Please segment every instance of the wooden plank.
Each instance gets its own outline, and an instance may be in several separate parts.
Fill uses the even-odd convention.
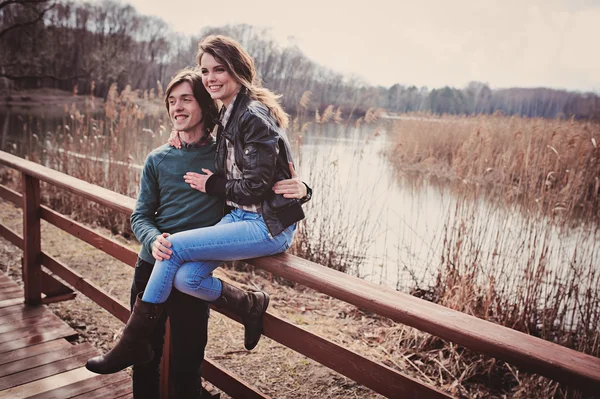
[[[65,338],[75,336],[77,332],[65,325],[58,329],[53,329],[49,331],[45,331],[36,335],[25,337],[0,344],[0,354],[11,351],[27,347],[61,338]]]
[[[0,291],[0,296],[5,295],[10,295],[16,292],[19,293],[23,293],[23,289],[20,287],[16,285],[13,285],[5,287]]]
[[[469,315],[347,275],[289,254],[283,254],[250,260],[249,263],[282,277],[296,282],[362,308],[390,318],[395,321],[412,326],[444,339],[517,365],[526,370],[546,376],[577,388],[597,392],[600,388],[600,359]]]
[[[15,309],[15,312],[5,314],[0,316],[0,322],[2,325],[11,323],[32,318],[44,317],[46,315],[53,314],[45,308],[40,306],[29,309],[28,307],[21,307],[18,305],[12,307],[1,309],[0,310],[11,309]],[[19,308],[21,309],[19,312]]]
[[[4,290],[0,291],[0,301],[7,300],[7,299],[22,298],[23,296],[23,290],[21,290],[18,286],[15,290],[15,288],[8,288]]]
[[[83,380],[55,389],[34,395],[28,398],[30,399],[69,399],[82,394],[90,392],[107,385],[122,381],[127,381],[131,386],[131,378],[124,372],[120,372],[115,374],[103,375],[96,375],[94,377]]]
[[[116,299],[105,293],[105,292],[59,261],[44,253],[42,255],[44,265],[51,271],[72,286],[77,290],[91,299],[97,304],[125,323],[129,318],[130,312],[128,308]]]
[[[58,322],[62,323],[63,322],[54,315],[51,311],[41,316],[35,317],[19,320],[13,320],[7,323],[0,324],[0,334],[2,334],[19,329],[35,326],[42,325],[47,325],[52,322]],[[1,319],[4,323],[4,318]]]
[[[23,399],[31,397],[33,395],[59,388],[83,380],[94,377],[95,374],[82,367],[63,373],[59,374],[23,385],[5,390],[0,392],[0,399]]]
[[[8,290],[16,287],[17,288],[21,288],[14,283],[13,282],[9,283],[8,282],[6,283],[0,284],[0,293],[3,292],[5,291],[3,290]]]
[[[40,306],[27,306],[23,303],[22,303],[0,309],[0,320],[4,318],[5,316],[15,314],[20,314],[24,318],[29,317],[26,315],[32,314],[35,316],[43,313],[47,311],[47,308]]]
[[[82,367],[89,358],[97,354],[97,352],[93,347],[92,349],[73,357],[65,359],[24,371],[16,373],[0,378],[0,391],[9,389],[19,385],[22,385],[68,371]]]
[[[4,282],[4,281],[0,283],[0,290],[11,287],[16,286],[18,287],[18,285],[11,281],[12,282]]]
[[[257,389],[244,381],[238,376],[223,368],[215,362],[206,358],[202,364],[202,375],[205,378],[224,392],[234,398],[257,399],[268,399],[270,397],[262,393]]]
[[[22,195],[16,191],[13,190],[4,185],[0,185],[0,197],[12,203],[18,207],[22,208]]]
[[[127,380],[122,380],[106,386],[101,387],[93,391],[86,393],[73,397],[73,399],[95,399],[116,398],[120,398],[124,396],[128,395],[132,393],[132,385],[131,381]]]
[[[89,228],[43,205],[41,213],[43,219],[70,234],[84,241],[98,249],[129,265],[134,268],[137,260],[137,253],[116,241],[98,234]]]
[[[15,305],[24,303],[24,301],[23,297],[18,297],[20,298],[8,299],[4,300],[0,300],[0,309],[2,308],[14,306]]]
[[[16,361],[0,366],[0,384],[1,382],[1,378],[35,368],[41,366],[56,362],[83,354],[87,354],[91,352],[96,353],[98,352],[90,343],[86,343],[78,345],[70,345],[67,347],[35,356]]]
[[[41,344],[15,350],[10,352],[5,353],[4,352],[0,358],[0,365],[2,365],[16,361],[39,355],[44,353],[62,349],[71,346],[66,340],[62,339],[58,339],[53,341],[45,342]]]
[[[22,239],[17,233],[3,224],[0,223],[0,236],[10,242],[14,245],[21,249],[23,248],[23,244]]]
[[[20,158],[6,152],[0,151],[0,163],[22,172],[25,172],[35,178],[66,190],[70,192],[108,207],[109,208],[128,215],[132,213],[135,206],[135,200],[131,198],[94,185],[87,182],[48,168],[30,161]]]
[[[23,276],[25,296],[25,303],[32,305],[41,303],[41,248],[40,209],[41,201],[39,180],[23,172],[22,178],[23,192],[23,257]]]
[[[13,293],[21,294],[23,293],[23,289],[17,286],[9,286],[0,290],[0,298],[4,296],[9,297],[13,297],[11,296],[15,294]]]
[[[58,319],[51,319],[43,324],[39,324],[31,326],[22,327],[11,331],[0,334],[0,344],[15,340],[32,336],[37,335],[46,331],[50,329],[57,329],[67,325],[65,323]]]

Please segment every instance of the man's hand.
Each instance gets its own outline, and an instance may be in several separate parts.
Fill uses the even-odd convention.
[[[282,194],[286,198],[295,198],[299,199],[304,198],[307,194],[307,189],[305,184],[301,180],[298,176],[291,161],[289,162],[289,166],[291,174],[291,179],[282,180],[275,183],[272,189],[277,194]]]
[[[168,144],[178,149],[181,149],[182,145],[181,141],[179,137],[179,132],[176,130],[172,130],[170,134],[170,136],[168,140]]]
[[[186,183],[190,184],[191,187],[200,191],[206,193],[206,182],[211,175],[214,173],[208,169],[203,168],[202,171],[206,174],[201,174],[193,172],[187,172],[184,178]]]
[[[171,234],[167,233],[163,233],[157,236],[152,246],[152,254],[155,259],[160,261],[163,260],[169,260],[172,252],[169,248],[171,247],[171,243],[165,238]]]

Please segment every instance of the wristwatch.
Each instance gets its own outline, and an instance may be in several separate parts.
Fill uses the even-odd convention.
[[[303,197],[299,199],[300,203],[303,204],[309,201],[312,197],[312,190],[304,181],[303,183],[307,189],[307,194]]]

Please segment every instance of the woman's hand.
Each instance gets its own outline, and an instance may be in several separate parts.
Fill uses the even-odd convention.
[[[185,182],[189,184],[193,188],[205,193],[206,193],[206,182],[211,175],[214,173],[208,169],[201,169],[206,174],[201,174],[193,172],[187,172],[184,178]]]
[[[168,140],[168,144],[178,149],[181,149],[182,145],[181,141],[179,137],[179,132],[176,130],[172,130],[170,134],[170,136]]]
[[[307,194],[307,189],[305,184],[301,180],[298,176],[291,161],[289,162],[289,166],[291,174],[291,179],[282,180],[275,183],[272,189],[277,194],[282,194],[286,198],[295,198],[299,199],[304,198]]]
[[[167,233],[163,233],[160,235],[158,235],[152,245],[152,254],[155,259],[159,261],[166,260],[170,259],[172,252],[169,248],[171,247],[171,243],[165,238],[171,234]]]

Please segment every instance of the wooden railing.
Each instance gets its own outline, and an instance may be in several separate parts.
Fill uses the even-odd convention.
[[[288,254],[274,256],[248,260],[248,263],[346,302],[469,348],[519,366],[524,370],[540,374],[584,391],[600,392],[600,359],[436,304],[365,281]],[[40,180],[128,215],[133,211],[135,200],[0,151],[0,163],[22,172],[23,194],[0,185],[0,196],[23,208],[23,237],[0,223],[0,235],[23,250],[23,275],[26,303],[33,304],[73,298],[74,293],[42,270],[42,265],[125,323],[129,315],[128,308],[95,285],[56,259],[41,251],[40,240],[40,218],[131,266],[135,264],[137,254],[130,249],[40,204]],[[264,320],[264,335],[387,397],[394,398],[451,397],[446,393],[380,363],[366,358],[328,340],[267,313]],[[202,376],[232,397],[263,398],[268,397],[209,359],[205,359]],[[165,398],[169,375],[164,372],[163,393]],[[216,307],[219,312],[239,321],[236,316]]]

